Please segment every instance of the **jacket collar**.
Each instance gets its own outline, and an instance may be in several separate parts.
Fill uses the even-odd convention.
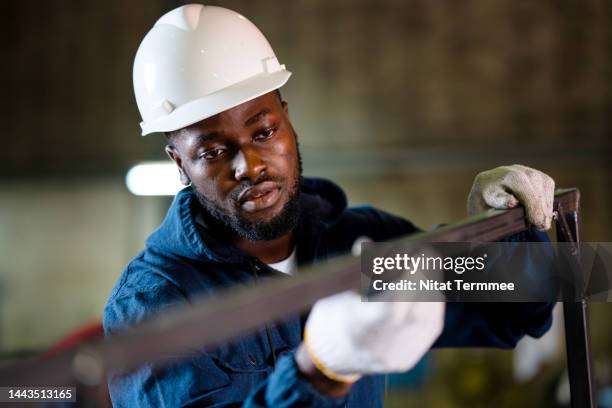
[[[196,221],[203,210],[190,186],[178,192],[162,224],[149,238],[146,243],[147,248],[164,252],[180,257],[193,259],[202,262],[208,261],[237,264],[244,262],[247,255],[235,247],[219,239],[212,230]],[[321,235],[325,229],[334,223],[346,208],[347,204],[346,195],[337,185],[330,181],[318,178],[303,178],[301,184],[300,204],[301,208],[301,215],[297,233],[298,263],[303,263],[316,257]]]

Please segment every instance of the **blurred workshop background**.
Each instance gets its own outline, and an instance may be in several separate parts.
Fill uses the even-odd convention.
[[[305,174],[332,178],[345,188],[352,204],[368,203],[405,216],[423,228],[465,217],[465,198],[477,172],[503,164],[519,163],[541,169],[555,178],[558,187],[577,187],[582,191],[584,240],[612,241],[612,3],[607,1],[427,0],[292,0],[216,0],[214,4],[238,10],[259,26],[294,76],[282,90],[299,136],[305,162]],[[126,172],[142,161],[165,160],[163,139],[156,136],[140,137],[139,116],[132,93],[131,74],[133,57],[140,41],[158,17],[183,1],[57,1],[1,2],[3,96],[0,101],[3,147],[0,151],[0,358],[5,361],[43,351],[72,330],[99,318],[107,296],[125,264],[139,251],[146,236],[158,226],[172,198],[134,195],[125,187]],[[446,350],[433,352],[410,375],[390,379],[386,406],[464,407],[526,407],[563,406],[567,392],[561,319],[545,341],[523,342],[515,352],[488,350]],[[591,304],[593,351],[601,406],[612,406],[612,366],[611,303]]]

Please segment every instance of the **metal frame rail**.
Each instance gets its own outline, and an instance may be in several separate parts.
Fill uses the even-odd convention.
[[[119,335],[89,344],[76,350],[47,360],[36,359],[0,369],[0,386],[67,385],[83,384],[91,387],[104,381],[107,372],[134,368],[146,363],[162,363],[187,357],[181,351],[208,348],[257,328],[266,322],[278,320],[305,310],[320,298],[342,291],[359,288],[361,263],[358,257],[347,256],[314,266],[292,278],[274,280],[260,285],[256,288],[240,288],[229,291],[219,296],[200,300],[189,306],[176,307],[155,318]],[[572,407],[594,407],[587,304],[583,302],[564,302],[566,345]],[[489,212],[466,218],[433,231],[415,234],[396,240],[398,244],[412,242],[483,242],[494,241],[519,232],[527,228],[522,207],[509,210]],[[577,189],[556,190],[555,199],[557,235],[559,241],[578,243],[580,238],[580,195]]]

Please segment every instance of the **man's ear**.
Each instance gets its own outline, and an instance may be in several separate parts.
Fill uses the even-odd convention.
[[[175,162],[179,171],[180,178],[181,184],[188,186],[191,182],[189,178],[183,169],[182,160],[180,156],[175,147],[171,145],[167,145],[165,148],[166,153],[171,160]]]
[[[286,101],[282,101],[282,105],[283,109],[284,112],[287,117],[288,119],[289,117],[288,103]]]

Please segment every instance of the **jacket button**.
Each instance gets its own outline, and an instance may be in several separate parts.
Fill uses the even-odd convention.
[[[256,356],[254,356],[250,354],[248,356],[250,364],[254,366],[258,365],[257,364],[257,361],[255,357]]]

